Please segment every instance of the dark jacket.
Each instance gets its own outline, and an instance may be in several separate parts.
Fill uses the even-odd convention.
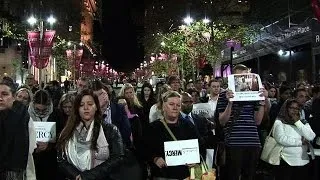
[[[164,146],[164,142],[173,141],[172,137],[170,135],[161,121],[158,120],[150,124],[150,128],[148,134],[145,138],[147,138],[146,143],[147,141],[147,150],[149,159],[152,163],[150,164],[152,172],[155,177],[160,177],[176,179],[183,179],[188,178],[190,174],[188,166],[183,165],[179,166],[174,166],[166,167],[161,169],[157,167],[153,161],[154,157],[161,157],[165,160]],[[177,139],[178,140],[198,139],[197,133],[194,127],[190,122],[182,120],[180,117],[176,124],[168,124],[168,126]],[[201,150],[201,145],[199,145],[199,146]]]
[[[111,110],[111,116],[112,124],[113,124],[118,127],[124,143],[127,147],[129,147],[131,146],[131,142],[130,137],[132,132],[131,129],[130,123],[124,108],[124,106],[114,103],[111,102],[110,106]]]
[[[119,130],[114,125],[110,124],[102,124],[103,129],[105,134],[105,136],[109,145],[109,151],[110,155],[108,159],[104,162],[98,166],[90,170],[87,170],[83,172],[81,172],[75,167],[67,161],[67,158],[63,155],[61,151],[59,151],[57,160],[58,162],[58,166],[59,172],[60,172],[65,175],[68,179],[74,179],[80,174],[82,180],[94,180],[111,179],[109,176],[112,172],[116,170],[123,162],[125,153],[124,147]]]
[[[16,100],[13,105],[12,109],[8,110],[4,110],[0,111],[0,137],[1,141],[0,150],[0,179],[5,179],[9,178],[7,172],[11,171],[10,175],[15,172],[14,177],[19,177],[21,173],[23,173],[26,167],[27,163],[29,148],[29,133],[28,129],[29,115],[26,106]]]
[[[57,152],[55,147],[57,143],[49,143],[47,149],[43,151],[39,152],[34,152],[33,155],[36,172],[37,180],[54,180],[56,179],[57,171],[57,160],[56,162]],[[52,113],[48,116],[47,122],[56,122],[56,134],[59,135],[62,129],[58,112],[55,108]]]

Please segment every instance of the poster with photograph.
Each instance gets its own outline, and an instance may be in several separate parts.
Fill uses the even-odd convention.
[[[247,74],[233,74],[228,76],[228,87],[234,94],[234,98],[231,99],[231,101],[254,101],[265,100],[265,98],[260,96],[259,90],[264,87],[263,86],[260,77],[258,74],[249,73]]]

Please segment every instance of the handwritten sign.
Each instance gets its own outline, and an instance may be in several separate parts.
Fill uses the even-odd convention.
[[[234,98],[231,98],[231,101],[254,101],[265,100],[265,98],[260,96],[259,90],[264,87],[263,86],[260,77],[258,74],[249,73],[247,74],[237,74],[229,75],[228,78],[228,87],[234,94]]]
[[[34,122],[34,124],[36,132],[36,141],[39,142],[52,142],[52,143],[56,142],[56,122]]]
[[[198,140],[199,139],[194,139],[190,140],[172,141],[164,142],[165,159],[167,166],[174,166],[190,164],[200,163],[199,147]]]

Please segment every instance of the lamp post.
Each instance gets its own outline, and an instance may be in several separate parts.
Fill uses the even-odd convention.
[[[39,63],[40,68],[38,68],[39,70],[39,79],[40,89],[42,89],[42,86],[41,86],[43,78],[42,75],[43,68],[42,66],[44,65],[42,61],[43,61],[42,56],[43,43],[44,29],[44,23],[43,19],[40,18],[39,20],[38,30],[40,34],[39,35],[39,42],[38,53]],[[26,21],[32,26],[34,26],[38,21],[34,16],[32,16]],[[51,28],[56,21],[56,19],[51,15],[47,20],[47,21],[50,25]],[[46,83],[46,80],[43,82]]]

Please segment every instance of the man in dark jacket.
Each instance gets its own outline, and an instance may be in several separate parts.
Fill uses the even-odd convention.
[[[132,146],[131,145],[131,129],[129,120],[123,106],[120,105],[112,102],[109,99],[108,93],[103,89],[103,85],[101,81],[97,80],[96,80],[92,82],[92,87],[91,87],[94,92],[98,97],[101,109],[103,115],[104,123],[115,124],[113,125],[117,126],[120,131],[123,140],[125,145],[128,147]]]

